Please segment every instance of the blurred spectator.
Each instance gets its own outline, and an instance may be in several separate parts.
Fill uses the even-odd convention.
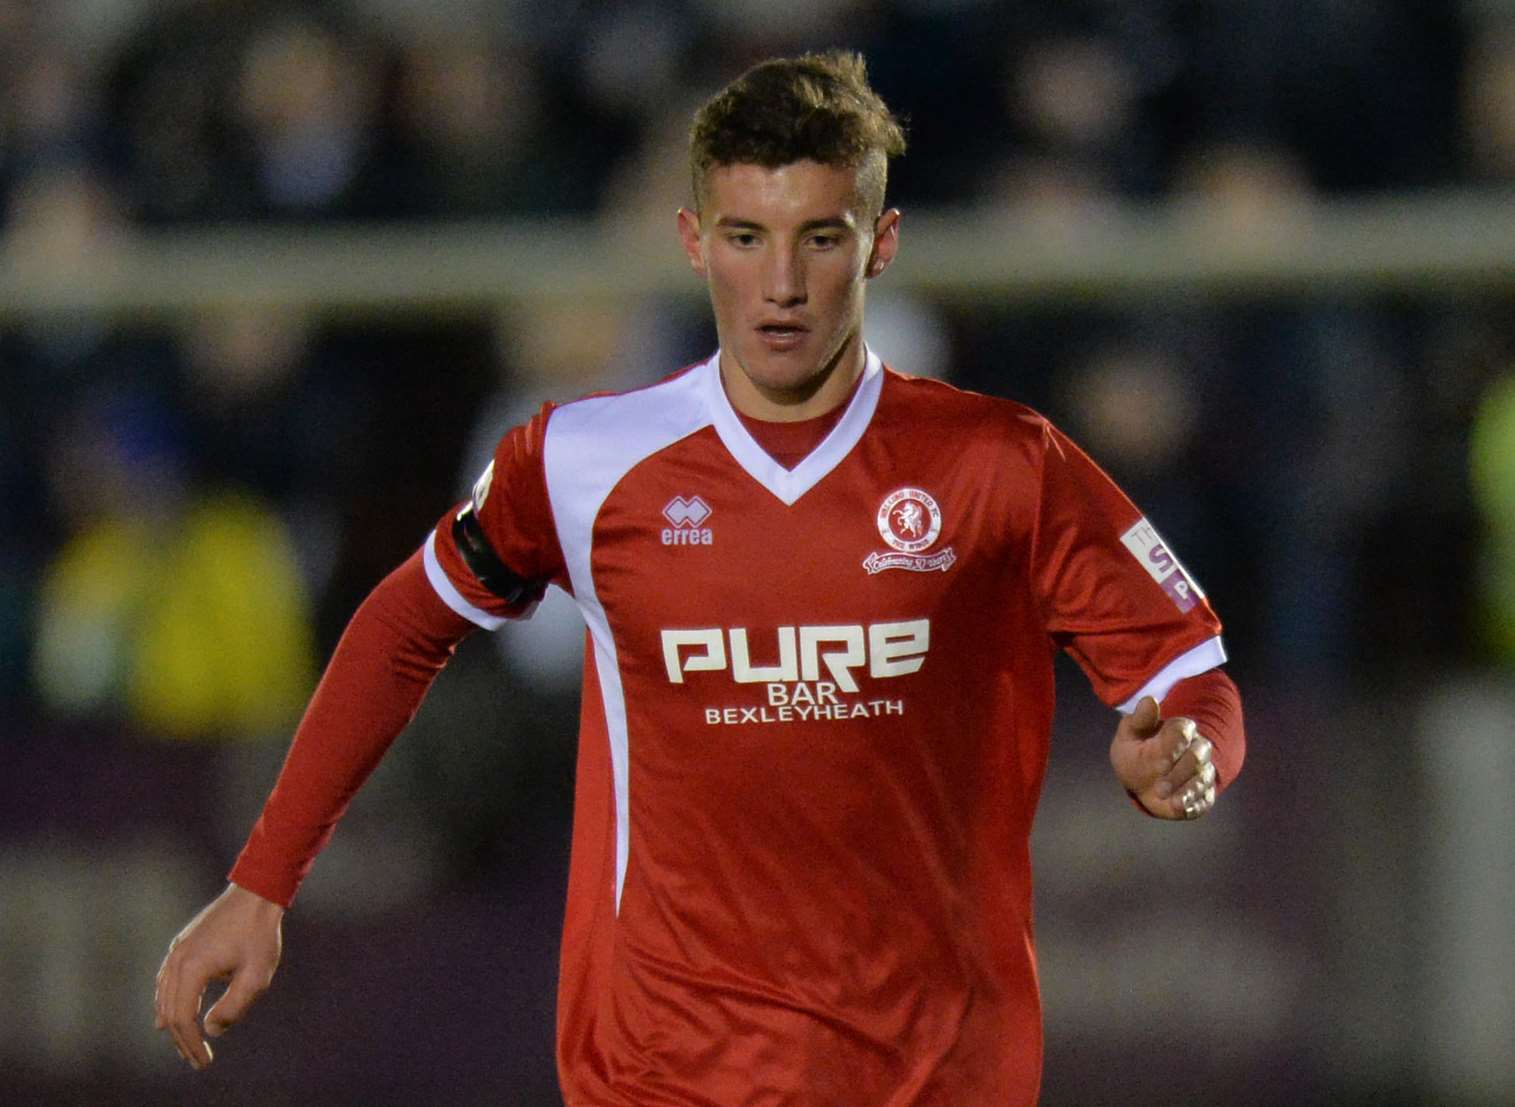
[[[363,44],[337,38],[336,33],[311,18],[280,18],[253,35],[241,59],[235,92],[237,117],[250,140],[251,169],[261,211],[286,218],[348,215],[351,195],[372,138],[372,117],[377,89],[372,58]]]
[[[1464,83],[1461,130],[1470,173],[1476,181],[1515,183],[1515,20],[1509,25],[1496,25],[1477,38],[1470,52]]]
[[[86,67],[82,58],[43,23],[38,10],[31,5],[0,3],[0,232],[7,226],[8,193],[34,174],[87,167],[98,152],[101,127],[95,103],[96,74]]]
[[[1016,42],[1014,58],[1002,91],[1007,114],[1018,136],[1015,154],[1095,183],[1094,187],[1124,195],[1144,195],[1153,192],[1158,180],[1157,150],[1139,112],[1142,85],[1136,65],[1113,42],[1097,35],[1053,37],[1025,46]]]
[[[80,277],[107,263],[122,237],[119,215],[111,190],[91,169],[82,165],[63,165],[34,170],[18,182],[11,196],[6,221],[8,234],[0,243],[0,255],[28,277],[48,282]]]
[[[1515,367],[1508,367],[1490,385],[1478,409],[1471,435],[1471,472],[1474,491],[1484,524],[1480,569],[1484,632],[1497,660],[1506,668],[1515,668]]]
[[[1355,614],[1367,598],[1355,591],[1366,551],[1359,542],[1364,529],[1387,512],[1396,480],[1409,461],[1405,435],[1409,420],[1403,376],[1407,368],[1395,351],[1389,314],[1354,305],[1275,300],[1258,303],[1198,305],[1186,324],[1200,373],[1209,384],[1210,419],[1199,457],[1215,501],[1229,505],[1236,539],[1226,563],[1251,566],[1261,585],[1250,593],[1260,604],[1241,619],[1254,619],[1267,669],[1278,677],[1310,673],[1325,687],[1341,688],[1353,673]],[[1226,233],[1229,239],[1265,247],[1275,234],[1308,228],[1316,195],[1302,161],[1284,148],[1256,143],[1228,142],[1193,148],[1183,161],[1177,196],[1191,203],[1197,233]]]
[[[1188,148],[1180,159],[1173,192],[1176,200],[1194,203],[1190,215],[1213,221],[1212,229],[1228,235],[1228,240],[1253,237],[1264,243],[1284,229],[1293,230],[1308,218],[1317,196],[1302,161],[1284,147],[1267,143],[1232,140],[1197,144]]]
[[[176,419],[146,395],[127,391],[109,395],[80,411],[55,441],[51,472],[55,501],[74,523],[73,532],[45,572],[40,594],[34,671],[39,693],[52,709],[66,716],[105,716],[128,720],[147,733],[180,738],[264,737],[291,725],[314,681],[306,602],[283,527],[270,509],[248,495],[196,491],[187,485]]]
[[[698,25],[675,5],[648,0],[601,6],[583,36],[578,66],[589,99],[609,113],[633,113],[654,123],[667,111],[668,104],[679,102],[686,92],[680,82],[680,64],[694,37]]]
[[[1181,365],[1173,352],[1155,345],[1129,341],[1108,344],[1063,374],[1059,384],[1067,396],[1061,407],[1074,411],[1080,441],[1111,467],[1148,485],[1157,481],[1170,482],[1178,476],[1179,463],[1190,452],[1198,427],[1198,396],[1187,366]],[[1178,490],[1181,499],[1192,499],[1193,488]]]
[[[92,120],[86,83],[89,76],[78,60],[41,32],[29,29],[18,19],[13,40],[0,56],[7,74],[6,98],[0,102],[0,133],[4,133],[11,157],[22,163],[41,164],[78,159],[84,155]]]
[[[294,310],[243,306],[202,313],[186,321],[181,342],[184,357],[185,405],[197,424],[192,449],[206,477],[237,484],[286,502],[298,494],[302,472],[315,466],[306,443],[291,433],[299,424],[303,402],[298,395],[309,357],[310,329],[306,320]]]
[[[555,144],[547,128],[547,95],[537,58],[522,48],[505,48],[484,34],[434,30],[399,50],[391,100],[390,132],[365,183],[364,206],[376,215],[465,217],[555,210],[560,206],[562,145]]]
[[[246,41],[269,7],[254,0],[191,1],[159,6],[123,40],[108,68],[111,143],[110,158],[122,183],[123,201],[135,220],[151,224],[244,217],[254,210],[246,173],[242,167],[233,113],[233,91]]]

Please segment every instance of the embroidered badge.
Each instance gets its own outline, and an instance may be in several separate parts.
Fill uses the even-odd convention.
[[[934,545],[940,535],[942,527],[942,513],[934,497],[922,489],[907,486],[890,493],[881,503],[876,518],[879,534],[894,552],[875,551],[863,560],[863,566],[870,575],[889,569],[902,569],[915,572],[946,571],[957,561],[955,551],[950,547],[932,554],[923,553]]]

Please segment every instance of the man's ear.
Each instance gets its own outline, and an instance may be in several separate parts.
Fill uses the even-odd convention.
[[[703,279],[706,275],[706,268],[703,253],[700,229],[700,219],[698,213],[686,207],[681,207],[677,214],[678,230],[681,244],[694,272]]]
[[[875,222],[873,244],[866,267],[865,274],[870,279],[878,276],[890,265],[898,250],[901,213],[897,208],[890,208],[883,212]]]

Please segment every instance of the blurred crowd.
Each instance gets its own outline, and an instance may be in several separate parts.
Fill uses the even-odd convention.
[[[694,105],[752,61],[838,43],[864,51],[876,87],[907,121],[911,149],[891,176],[891,201],[910,211],[1001,210],[1050,227],[1079,227],[1112,201],[1207,202],[1231,225],[1261,229],[1328,199],[1515,188],[1515,2],[1505,0],[639,0],[304,0],[0,0],[0,262],[86,266],[93,246],[124,234],[236,224],[420,224],[435,220],[560,217],[667,225],[688,191],[684,128]],[[651,379],[708,353],[714,337],[693,278],[687,299],[511,301],[488,313],[336,315],[244,305],[181,315],[0,312],[0,766],[7,747],[259,750],[258,788],[228,776],[213,866],[234,850],[319,670],[357,602],[471,484],[499,433],[544,400]],[[1302,716],[1459,669],[1515,665],[1515,286],[1418,291],[992,298],[891,289],[886,278],[870,294],[869,338],[888,362],[1033,404],[1064,426],[1127,487],[1219,603],[1240,684]],[[536,820],[556,834],[570,781],[578,631],[557,600],[483,652],[466,643],[408,774],[378,825],[405,834],[366,838],[360,809],[345,841],[409,851],[392,872],[422,871],[425,852],[487,866],[498,841]]]
[[[383,0],[291,4],[265,0],[0,0],[0,250],[13,258],[77,257],[126,229],[250,222],[294,224],[540,216],[662,220],[685,196],[684,130],[691,105],[746,64],[772,54],[843,41],[866,52],[875,84],[908,120],[912,147],[892,178],[892,200],[910,210],[975,205],[1068,226],[1108,201],[1203,198],[1246,226],[1328,197],[1515,182],[1515,6],[1343,0],[1209,4],[1171,0],[1090,0],[1056,5],[976,0],[613,3],[457,0],[424,7]],[[443,488],[459,488],[500,424],[542,398],[660,372],[702,354],[711,334],[687,304],[534,304],[474,320],[320,320],[248,307],[173,319],[51,317],[0,322],[0,505],[7,523],[0,538],[0,704],[65,713],[123,713],[152,733],[265,733],[286,726],[353,602],[422,532]],[[1482,298],[1019,304],[896,298],[875,314],[885,355],[911,368],[1029,401],[1065,423],[1125,482],[1224,601],[1247,657],[1274,675],[1344,676],[1369,640],[1393,634],[1398,659],[1443,652],[1467,636],[1415,621],[1424,574],[1437,573],[1453,620],[1469,611],[1476,515],[1465,494],[1464,428],[1515,342],[1498,289]]]
[[[897,198],[914,206],[980,201],[1072,204],[1100,195],[1154,196],[1210,186],[1358,191],[1420,186],[1515,172],[1511,42],[1498,8],[1357,0],[1249,0],[1224,4],[1174,0],[1082,0],[1052,5],[1006,0],[809,0],[803,2],[455,0],[420,7],[391,0],[72,0],[6,0],[0,8],[4,211],[13,236],[64,208],[86,210],[89,219],[156,225],[247,219],[324,220],[611,212],[649,177],[677,168],[687,108],[748,63],[772,54],[842,41],[867,53],[876,87],[911,120],[913,153],[896,174]]]

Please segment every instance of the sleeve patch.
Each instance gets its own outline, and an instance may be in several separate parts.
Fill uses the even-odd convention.
[[[1154,581],[1164,590],[1180,612],[1188,613],[1205,594],[1144,516],[1121,536],[1121,541]]]

